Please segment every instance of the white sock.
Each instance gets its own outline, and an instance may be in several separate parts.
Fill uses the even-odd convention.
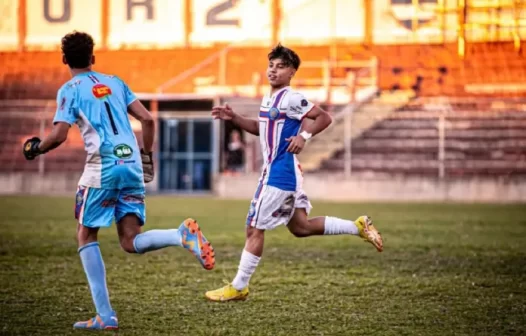
[[[245,250],[243,250],[237,274],[232,283],[233,287],[238,290],[241,290],[248,286],[249,281],[252,275],[255,271],[261,258],[261,257],[256,256]]]
[[[338,235],[345,234],[358,235],[359,233],[358,227],[354,223],[353,221],[346,220],[334,217],[326,216],[325,219],[324,235]]]

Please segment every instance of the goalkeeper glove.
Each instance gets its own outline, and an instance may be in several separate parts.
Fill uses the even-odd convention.
[[[23,146],[23,153],[27,161],[28,160],[34,160],[38,155],[45,154],[39,148],[41,141],[38,137],[33,137],[33,138],[26,140]]]
[[[148,183],[152,181],[154,177],[154,166],[152,157],[152,153],[145,153],[143,149],[141,149],[141,157],[143,169],[144,181],[146,183]]]

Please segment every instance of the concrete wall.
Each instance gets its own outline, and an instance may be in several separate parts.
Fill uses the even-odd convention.
[[[526,202],[526,178],[460,178],[440,180],[435,178],[413,177],[396,177],[376,178],[355,176],[348,180],[339,175],[326,175],[310,174],[305,176],[304,189],[312,200],[357,201],[427,201],[494,202],[498,203],[513,202]],[[25,173],[13,173],[9,174],[0,174],[0,194],[72,195],[76,190],[79,174],[48,174],[41,176],[37,174]],[[219,197],[250,200],[254,194],[259,176],[255,174],[234,177],[226,176],[217,176],[214,182],[215,194]],[[151,187],[156,185],[147,185]]]
[[[342,175],[326,175],[310,174],[305,176],[304,189],[310,199],[341,201],[387,201],[391,202],[408,201],[420,202],[424,201],[479,202],[494,202],[498,203],[513,202],[526,202],[526,178],[511,179],[507,178],[461,178],[440,180],[436,178],[414,177],[394,177],[376,178],[356,176],[347,180]],[[226,198],[251,199],[255,191],[258,179],[258,175],[234,177],[221,177],[216,180],[216,193]]]

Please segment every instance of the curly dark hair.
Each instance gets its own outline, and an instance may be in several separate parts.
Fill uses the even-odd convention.
[[[291,66],[298,71],[301,61],[297,53],[290,49],[278,43],[278,45],[272,49],[268,56],[268,61],[275,59],[281,59],[286,66]]]
[[[70,68],[75,68],[80,69],[90,67],[93,53],[94,43],[93,39],[88,33],[74,31],[64,36],[61,41],[61,48],[66,61]]]

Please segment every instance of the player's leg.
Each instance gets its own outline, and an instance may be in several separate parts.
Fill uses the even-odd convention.
[[[232,282],[221,288],[206,292],[205,295],[210,301],[222,301],[245,300],[249,293],[248,285],[251,277],[255,271],[262,256],[264,243],[264,230],[249,226],[246,226],[246,238],[244,250],[242,252],[237,274]]]
[[[361,216],[355,221],[348,220],[335,217],[327,216],[308,218],[308,214],[312,206],[302,190],[296,199],[294,214],[287,226],[290,232],[297,237],[306,237],[316,235],[340,235],[345,234],[361,236],[365,241],[370,242],[380,253],[383,249],[383,242],[380,234],[373,225],[371,219],[367,216]]]
[[[203,267],[208,270],[214,269],[215,261],[215,254],[212,246],[202,232],[197,222],[190,218],[186,219],[177,229],[151,230],[141,233],[141,228],[144,224],[146,219],[145,210],[145,193],[144,188],[134,188],[132,189],[124,189],[120,193],[115,214],[121,247],[127,252],[140,254],[160,249],[171,246],[181,246],[188,250],[195,255]]]
[[[114,196],[111,191],[93,188],[79,187],[77,194],[75,210],[75,216],[78,222],[77,232],[78,250],[80,257],[89,285],[92,297],[96,310],[96,316],[90,320],[78,322],[74,324],[74,328],[81,329],[86,329],[113,330],[118,329],[118,323],[116,315],[111,306],[106,281],[106,275],[104,263],[97,238],[98,231],[100,227],[106,227],[110,226],[113,218]]]
[[[263,253],[264,241],[264,236],[265,230],[250,226],[246,226],[246,240],[244,249],[242,253],[240,262],[238,267],[238,271],[232,283],[232,285],[236,290],[241,291],[248,288],[249,281],[256,269]]]
[[[259,263],[263,252],[264,240],[264,235],[266,230],[270,230],[282,224],[287,223],[293,210],[294,200],[293,193],[280,190],[276,188],[268,186],[260,186],[251,204],[246,223],[246,240],[244,249],[242,253],[237,273],[232,283],[213,291],[206,292],[205,296],[212,301],[220,301],[241,300],[246,298],[249,293],[249,282]]]

